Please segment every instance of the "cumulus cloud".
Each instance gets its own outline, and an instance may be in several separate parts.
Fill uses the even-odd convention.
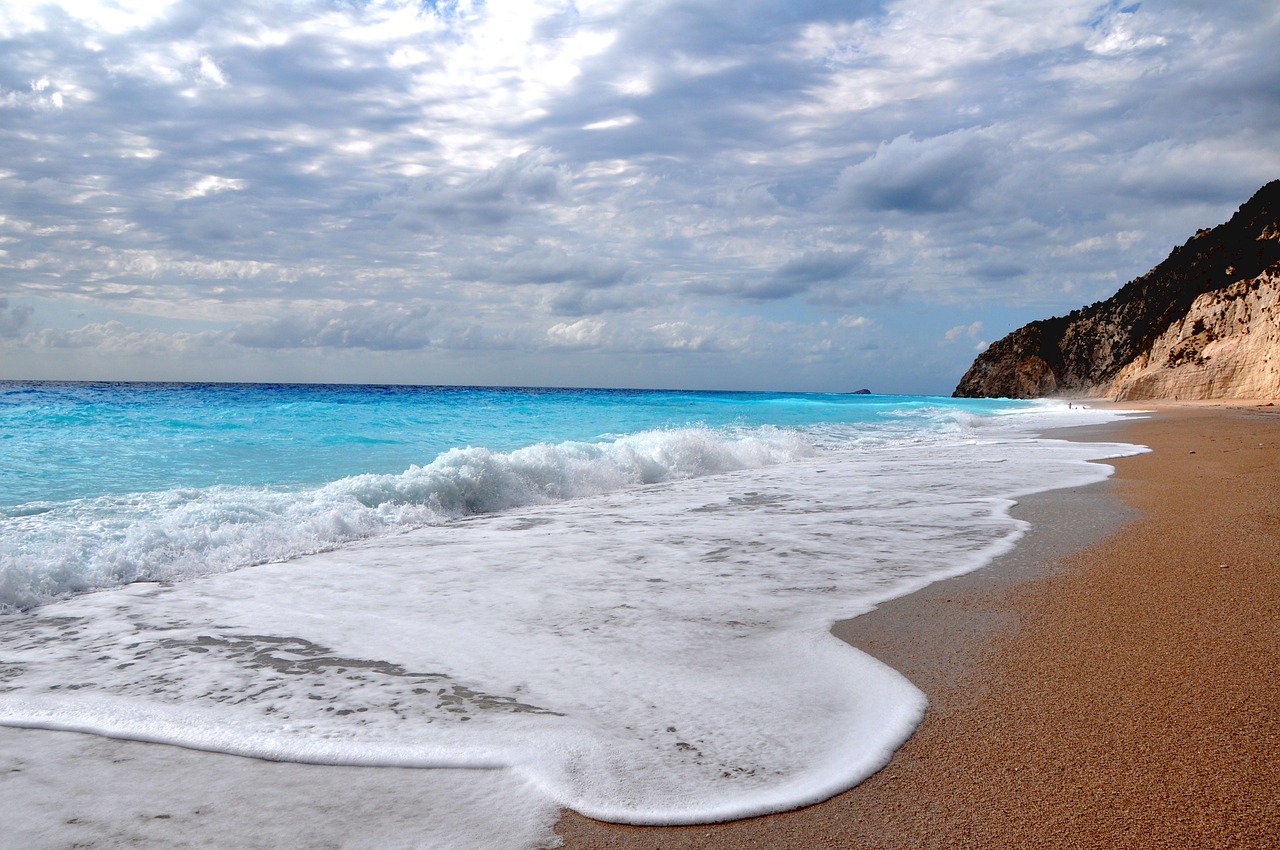
[[[843,208],[862,207],[877,211],[895,210],[910,213],[928,213],[945,212],[967,206],[993,175],[990,146],[978,133],[967,131],[958,132],[917,140],[911,132],[880,144],[869,158],[842,170],[836,184],[837,199]]]
[[[546,337],[551,345],[562,348],[587,348],[599,345],[603,339],[607,324],[600,319],[585,318],[571,323],[564,322],[555,324],[547,330]]]
[[[945,341],[949,343],[962,339],[963,337],[976,338],[982,333],[984,326],[983,321],[976,321],[966,325],[960,325],[950,328],[945,335]]]
[[[650,327],[640,346],[650,351],[699,352],[719,351],[734,346],[722,339],[722,333],[711,327],[699,326],[683,321],[657,323]]]

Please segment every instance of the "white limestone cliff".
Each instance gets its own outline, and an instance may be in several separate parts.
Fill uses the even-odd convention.
[[[1187,313],[1157,338],[1149,351],[1126,365],[1100,394],[1120,400],[1163,399],[1280,399],[1280,268],[1273,266],[1257,277],[1237,282],[1225,288],[1197,296]]]

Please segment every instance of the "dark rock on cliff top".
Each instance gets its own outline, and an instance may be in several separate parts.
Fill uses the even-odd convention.
[[[1060,317],[1032,322],[994,343],[976,359],[955,390],[956,397],[996,397],[1029,398],[1056,394],[1071,395],[1096,394],[1112,380],[1122,368],[1148,352],[1157,338],[1186,315],[1196,297],[1257,277],[1280,260],[1280,179],[1264,185],[1229,221],[1210,230],[1201,230],[1145,275],[1129,282],[1110,298]]]

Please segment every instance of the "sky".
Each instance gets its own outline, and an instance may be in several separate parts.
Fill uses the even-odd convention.
[[[109,0],[49,3],[0,1],[0,379],[278,381],[949,393],[982,347],[1025,323],[1103,300],[1202,228],[1219,224],[1280,170],[1280,12],[1274,0],[1117,3],[997,0],[776,0],[418,0]]]

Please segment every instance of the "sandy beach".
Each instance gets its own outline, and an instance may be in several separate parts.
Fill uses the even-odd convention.
[[[1241,404],[1160,407],[1154,416],[1101,429],[1073,429],[1061,436],[1146,443],[1154,452],[1116,461],[1117,475],[1105,484],[1045,493],[1021,501],[1014,513],[1032,522],[1032,532],[1009,554],[985,569],[938,583],[834,628],[835,634],[897,668],[927,693],[931,707],[923,724],[885,769],[845,794],[803,810],[723,824],[675,828],[638,828],[595,822],[568,811],[558,826],[568,848],[707,848],[1276,847],[1280,812],[1280,551],[1280,407]],[[469,846],[437,834],[445,811],[432,808],[432,771],[280,763],[60,732],[0,727],[0,795],[15,815],[0,834],[0,847],[58,850],[68,847],[422,847],[428,834],[441,846]],[[521,813],[493,810],[494,835],[516,828]],[[452,779],[461,787],[471,778],[464,770]]]
[[[1035,527],[1014,553],[985,570],[935,585],[834,629],[838,635],[901,670],[928,694],[932,706],[923,724],[887,767],[861,785],[827,802],[797,811],[731,823],[684,828],[639,828],[597,823],[568,812],[558,828],[570,850],[711,848],[1274,847],[1280,844],[1280,511],[1280,409],[1262,402],[1150,405],[1155,415],[1116,427],[1110,437],[1153,447],[1153,453],[1114,461],[1118,474],[1108,483],[1078,491],[1057,491],[1026,500],[1016,510]]]

